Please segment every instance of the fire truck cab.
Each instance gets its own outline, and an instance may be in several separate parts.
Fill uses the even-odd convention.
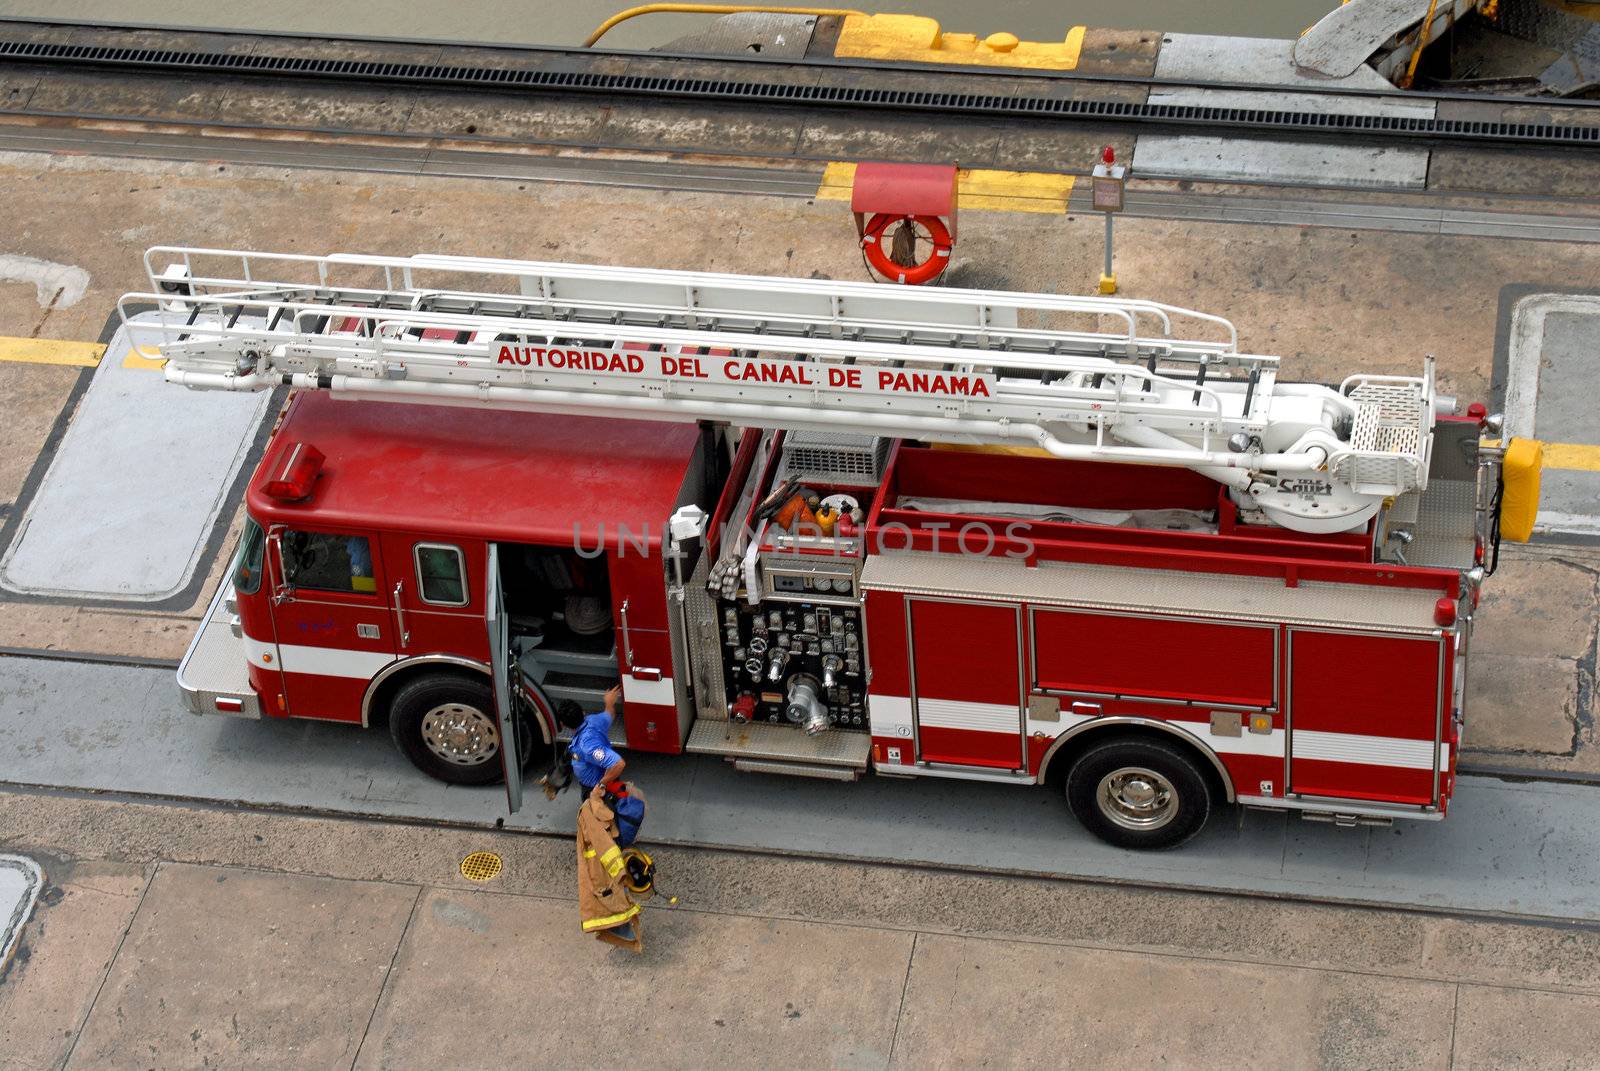
[[[666,519],[679,505],[707,500],[707,438],[696,427],[422,406],[343,403],[309,391],[292,395],[247,490],[245,525],[222,606],[248,667],[248,689],[225,695],[203,685],[188,664],[179,679],[192,707],[244,714],[387,725],[399,747],[421,770],[447,781],[471,785],[499,780],[501,768],[490,683],[491,654],[485,609],[498,588],[527,701],[524,748],[555,737],[554,703],[570,698],[592,712],[620,675],[629,708],[617,742],[645,750],[679,751],[686,730],[675,699],[662,550]]]

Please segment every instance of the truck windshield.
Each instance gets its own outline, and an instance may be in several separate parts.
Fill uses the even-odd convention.
[[[262,527],[252,519],[247,519],[245,528],[241,536],[233,573],[234,588],[239,594],[250,595],[257,592],[261,582],[264,536]]]

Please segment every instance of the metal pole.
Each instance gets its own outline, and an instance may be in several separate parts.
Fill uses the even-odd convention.
[[[1114,213],[1109,211],[1105,213],[1106,220],[1103,273],[1100,279],[1099,291],[1103,294],[1112,294],[1116,292],[1116,283],[1113,268],[1113,241]]]

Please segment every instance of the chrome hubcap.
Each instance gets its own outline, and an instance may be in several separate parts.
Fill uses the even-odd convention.
[[[459,703],[448,703],[434,707],[422,718],[421,733],[424,743],[433,754],[449,763],[464,766],[475,766],[487,761],[498,752],[500,745],[498,729],[493,718],[472,706]]]
[[[1097,790],[1097,799],[1101,812],[1114,823],[1128,829],[1145,831],[1160,828],[1172,820],[1178,809],[1178,794],[1172,783],[1156,772],[1143,767],[1122,767],[1102,777]]]

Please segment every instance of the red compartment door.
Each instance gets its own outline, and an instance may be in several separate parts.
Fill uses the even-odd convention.
[[[1290,629],[1290,791],[1303,795],[1424,805],[1435,801],[1441,704],[1441,641],[1437,638],[1353,634]]]
[[[1020,769],[1023,761],[1021,654],[1021,612],[1018,606],[921,600],[909,600],[918,759],[927,762]]]

